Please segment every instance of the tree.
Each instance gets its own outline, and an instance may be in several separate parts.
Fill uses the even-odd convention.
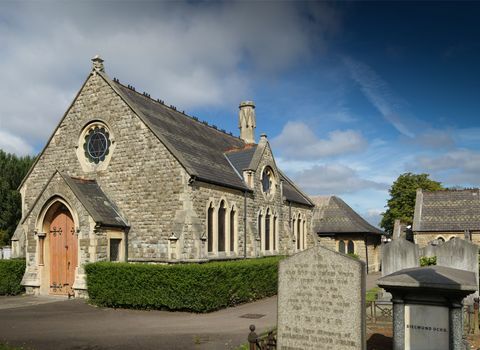
[[[21,217],[21,200],[20,195],[17,189],[35,159],[31,156],[19,157],[0,150],[0,246],[8,243],[12,236]]]
[[[414,212],[416,195],[416,190],[420,188],[426,191],[435,191],[443,189],[441,183],[433,180],[429,179],[429,174],[419,174],[405,173],[400,175],[392,185],[389,191],[390,197],[387,203],[387,210],[381,215],[383,216],[380,225],[386,232],[391,234],[393,232],[394,222],[396,219],[400,219],[403,223],[412,224]]]

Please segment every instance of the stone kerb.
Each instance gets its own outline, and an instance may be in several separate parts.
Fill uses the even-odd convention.
[[[400,270],[408,268],[419,267],[419,249],[417,245],[408,241],[404,239],[399,238],[383,246],[382,263],[382,276],[385,276]]]
[[[479,296],[479,288],[478,284],[479,276],[478,253],[478,247],[477,245],[463,239],[458,238],[454,238],[436,247],[437,265],[440,266],[444,266],[469,271],[475,273],[477,284],[477,291],[465,298],[464,303],[471,305],[473,304],[475,298]]]
[[[316,350],[320,349],[331,350],[347,350],[366,349],[365,298],[365,263],[320,246],[316,246],[281,261],[279,269],[278,307],[278,338],[277,349],[282,350]]]

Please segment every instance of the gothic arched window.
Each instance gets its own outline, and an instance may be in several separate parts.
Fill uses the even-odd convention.
[[[338,251],[341,253],[345,254],[345,242],[342,240],[340,240],[338,244]]]
[[[225,227],[225,223],[226,211],[225,202],[222,200],[220,203],[218,213],[218,251],[220,252],[224,252],[225,250],[226,231]]]
[[[269,208],[267,210],[265,218],[265,250],[268,251],[270,250],[270,231],[271,233],[270,226],[270,217],[271,217]]]
[[[297,220],[297,249],[300,250],[302,246],[301,243],[301,228],[302,228],[300,216],[299,216]]]
[[[230,212],[230,251],[233,252],[235,251],[236,239],[235,240],[236,221],[236,213],[234,208],[232,208]]]
[[[355,252],[354,246],[354,242],[351,240],[348,241],[347,252],[349,254],[354,254]]]
[[[258,236],[260,240],[260,243],[262,243],[262,239],[261,241],[262,235],[262,215],[261,211],[258,215]]]
[[[276,246],[276,242],[277,236],[276,238],[276,233],[277,227],[276,229],[277,223],[277,216],[274,216],[273,219],[273,239],[272,237],[273,248],[274,252],[277,248]]]
[[[208,252],[212,252],[213,250],[213,215],[214,209],[212,203],[210,203],[210,205],[207,211],[207,236]]]

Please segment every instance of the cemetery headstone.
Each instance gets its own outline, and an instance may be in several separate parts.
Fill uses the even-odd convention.
[[[436,250],[438,246],[439,245],[433,244],[435,242],[430,242],[424,247],[419,249],[419,253],[420,257],[432,257],[436,256]]]
[[[331,350],[361,350],[366,349],[365,296],[365,264],[361,261],[320,246],[316,246],[281,261],[279,268],[277,350],[316,350],[320,349]]]
[[[6,246],[2,248],[3,252],[3,259],[10,259],[11,257],[11,248],[7,246]]]
[[[437,264],[439,266],[445,266],[473,272],[476,276],[477,286],[477,292],[468,296],[464,302],[469,305],[472,305],[475,297],[478,297],[478,280],[479,276],[478,255],[478,246],[466,240],[458,238],[454,238],[436,247]]]
[[[463,341],[463,328],[462,299],[476,290],[476,278],[473,272],[441,266],[430,266],[426,267],[405,269],[379,279],[377,284],[392,294],[393,310],[393,350],[465,350],[465,345]]]
[[[392,235],[392,239],[394,240],[401,239],[405,239],[406,237],[406,227],[404,223],[403,225],[399,219],[396,219],[394,222],[394,226]]]
[[[382,259],[382,276],[385,276],[395,272],[406,268],[419,267],[419,250],[417,245],[404,239],[399,238],[383,246]]]

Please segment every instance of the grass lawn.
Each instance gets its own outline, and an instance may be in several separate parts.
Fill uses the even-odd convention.
[[[27,350],[26,348],[22,347],[17,347],[11,346],[7,344],[3,343],[0,343],[0,350]]]
[[[378,290],[379,292],[381,288],[377,287],[374,287],[366,292],[366,302],[368,302],[375,301],[377,296]]]

